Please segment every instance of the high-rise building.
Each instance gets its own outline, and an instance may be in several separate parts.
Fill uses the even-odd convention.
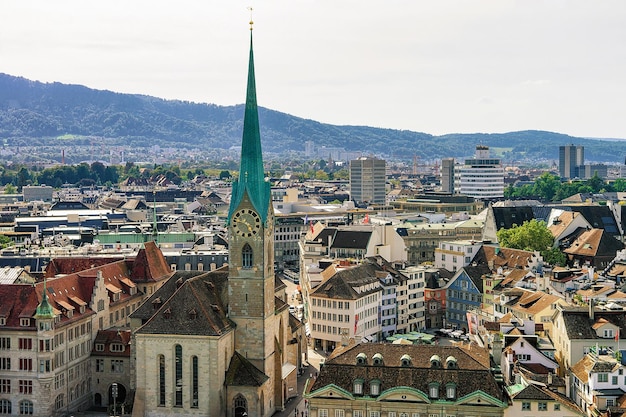
[[[499,158],[490,158],[489,146],[479,145],[476,148],[475,158],[467,159],[464,161],[464,165],[457,167],[455,171],[455,180],[454,191],[472,197],[483,200],[488,200],[502,198],[504,195],[504,168]]]
[[[350,187],[351,199],[358,204],[384,204],[386,195],[385,191],[386,177],[386,164],[385,160],[369,157],[363,157],[350,161]]]
[[[455,162],[454,158],[443,158],[441,166],[441,184],[442,192],[452,194],[454,194],[454,174]]]
[[[584,146],[575,146],[571,143],[570,145],[560,146],[559,149],[559,173],[562,178],[576,178],[581,177],[580,172],[581,169],[584,165]]]

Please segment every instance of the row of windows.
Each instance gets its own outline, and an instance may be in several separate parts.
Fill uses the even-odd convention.
[[[349,315],[345,314],[345,315],[341,314],[320,312],[321,311],[313,311],[312,313],[314,318],[322,320],[326,320],[336,322],[349,322]]]
[[[313,306],[326,308],[339,309],[350,309],[350,301],[342,301],[322,299],[312,298]]]
[[[33,382],[32,380],[22,380],[21,378],[18,382],[18,389],[20,394],[32,394]],[[5,394],[10,394],[12,391],[12,379],[0,379],[0,393]]]
[[[173,364],[175,385],[173,402],[175,407],[183,407],[183,353],[181,345],[175,345],[174,350],[174,362]],[[191,408],[198,408],[199,404],[199,385],[198,380],[199,376],[198,361],[197,356],[191,356],[191,371],[189,387],[189,393],[191,401]],[[157,359],[158,371],[157,379],[158,391],[157,405],[162,407],[166,405],[166,367],[164,355],[158,355]]]
[[[547,411],[548,409],[548,404],[545,402],[538,402],[537,406],[537,410],[540,411]],[[529,402],[522,402],[522,410],[528,411],[532,411],[532,404]],[[554,411],[559,411],[560,409],[560,404],[555,402],[554,407]]]
[[[29,400],[24,400],[19,402],[19,415],[33,415],[34,411],[33,402]],[[0,400],[0,415],[8,415],[13,414],[11,401],[4,399]]]
[[[110,372],[115,373],[124,373],[124,360],[118,359],[110,359]],[[105,359],[96,359],[96,372],[105,372]]]
[[[33,358],[19,358],[19,370],[26,371],[33,371]],[[39,372],[51,372],[53,365],[51,360],[39,360],[40,367],[39,368]],[[2,357],[0,360],[0,370],[12,370],[11,358]]]

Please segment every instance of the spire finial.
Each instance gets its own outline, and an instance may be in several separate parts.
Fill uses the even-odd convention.
[[[252,17],[253,8],[249,6],[249,7],[246,8],[250,11],[250,23],[249,21],[250,27],[251,32],[253,29],[253,25],[254,23]]]

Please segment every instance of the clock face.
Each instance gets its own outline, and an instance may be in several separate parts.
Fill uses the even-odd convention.
[[[233,229],[238,235],[246,237],[250,237],[258,233],[260,229],[261,223],[259,215],[254,211],[250,209],[243,209],[236,212],[233,216]]]

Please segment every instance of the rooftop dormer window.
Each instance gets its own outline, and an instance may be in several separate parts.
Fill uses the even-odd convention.
[[[435,399],[439,398],[439,384],[437,383],[430,383],[429,386],[429,397],[433,399]]]
[[[119,343],[112,343],[110,346],[111,353],[112,352],[124,352],[125,350],[125,348],[123,344]]]
[[[446,385],[446,398],[449,399],[454,399],[456,396],[456,385],[452,383],[450,383]]]
[[[357,356],[356,360],[356,364],[359,365],[366,365],[367,363],[367,357],[365,353],[359,353]]]
[[[95,351],[99,352],[103,352],[104,350],[104,344],[102,343],[96,343],[95,346]]]
[[[0,326],[5,326],[6,324],[6,317],[0,317]]]
[[[378,380],[374,380],[370,381],[370,393],[372,396],[376,396],[380,394],[380,381]]]
[[[441,360],[439,356],[437,355],[433,355],[430,359],[431,368],[441,368]]]
[[[407,367],[411,366],[411,357],[407,354],[406,354],[401,357],[401,364],[403,367]]]
[[[382,366],[383,364],[383,357],[380,353],[376,353],[373,357],[373,364],[376,366]]]
[[[363,380],[361,379],[356,379],[353,386],[354,394],[359,394],[359,395],[363,394]]]
[[[449,369],[458,369],[458,364],[456,358],[452,356],[449,356],[446,360],[446,368]]]
[[[25,327],[31,326],[30,325],[30,318],[20,318],[20,326]]]

